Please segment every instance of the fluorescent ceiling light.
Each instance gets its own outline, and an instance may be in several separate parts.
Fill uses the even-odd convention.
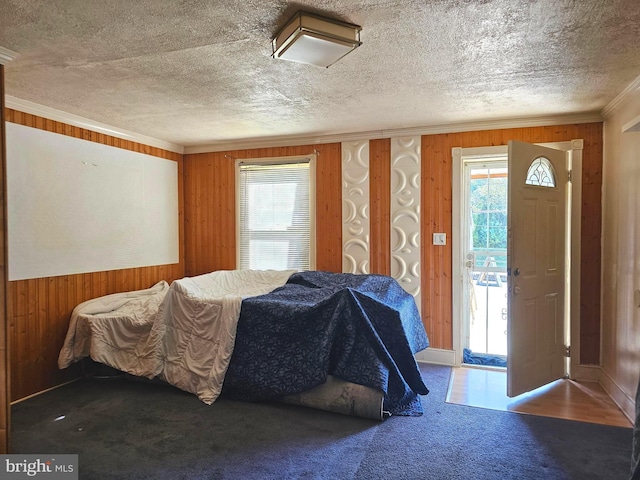
[[[305,12],[299,11],[276,35],[272,41],[273,57],[296,62],[315,65],[323,67],[328,67],[356,48],[361,45],[360,38],[360,26],[340,21]]]

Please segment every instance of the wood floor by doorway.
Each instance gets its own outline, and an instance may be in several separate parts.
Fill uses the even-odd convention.
[[[506,371],[502,369],[490,369],[466,367],[453,368],[445,402],[483,408],[552,417],[614,426],[631,427],[632,423],[622,412],[597,382],[577,382],[570,380],[559,380],[531,392],[512,398],[506,397]]]

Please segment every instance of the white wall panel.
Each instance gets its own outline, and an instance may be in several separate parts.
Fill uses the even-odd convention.
[[[405,290],[414,296],[419,309],[421,304],[420,239],[420,184],[421,162],[421,136],[391,138],[391,268],[391,276],[395,278]]]
[[[369,166],[369,140],[355,142],[342,142],[342,200],[343,224],[342,228],[343,250],[342,271],[349,273],[369,273],[370,255],[369,184],[370,179]]]
[[[7,122],[7,185],[9,280],[15,280],[177,263],[179,259],[178,200],[178,179],[177,162]]]

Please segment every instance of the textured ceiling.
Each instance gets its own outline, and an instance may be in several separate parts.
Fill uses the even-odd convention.
[[[640,0],[336,0],[297,2],[249,0],[209,1],[197,0],[0,0],[0,45],[20,55],[6,66],[6,94],[144,135],[186,146],[260,138],[304,135],[313,136],[526,117],[599,112],[640,74]],[[328,69],[272,59],[270,39],[299,8],[361,25],[363,45]]]

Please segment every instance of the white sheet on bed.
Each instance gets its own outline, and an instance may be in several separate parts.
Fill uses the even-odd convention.
[[[157,376],[186,391],[196,394],[204,402],[211,405],[219,395],[233,349],[242,299],[267,293],[284,284],[295,270],[279,271],[234,270],[217,272],[175,281],[169,286],[164,281],[147,290],[110,295],[82,303],[73,312],[67,337],[59,358],[59,367],[63,368],[88,355],[95,360],[134,375],[152,378]]]
[[[134,375],[145,376],[154,367],[149,362],[146,347],[153,322],[169,289],[169,283],[162,281],[148,289],[112,294],[83,302],[75,307],[71,315],[68,331],[58,359],[58,366],[62,369],[85,357],[90,356],[95,360]]]
[[[197,395],[204,402],[211,405],[219,395],[235,342],[236,329],[240,311],[242,298],[264,294],[284,284],[294,271],[271,271],[237,270],[233,271],[219,271],[195,277],[186,278],[173,282],[161,307],[160,321],[154,324],[151,338],[155,345],[154,351],[163,351],[163,360],[158,363],[154,374],[162,377],[169,383]]]

